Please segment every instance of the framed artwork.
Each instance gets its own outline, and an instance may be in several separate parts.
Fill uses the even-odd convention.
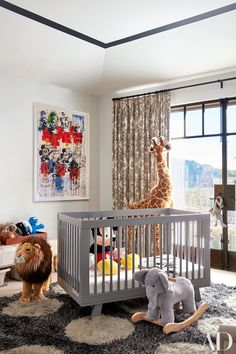
[[[34,152],[35,156],[34,173],[34,201],[81,200],[89,199],[89,114],[77,111],[51,106],[41,103],[34,103]]]

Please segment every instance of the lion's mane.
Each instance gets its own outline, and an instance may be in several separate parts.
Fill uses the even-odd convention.
[[[43,282],[48,279],[49,275],[51,274],[52,264],[52,254],[50,246],[45,239],[40,237],[30,236],[21,243],[16,251],[16,255],[25,255],[21,252],[24,252],[22,247],[25,243],[29,243],[33,245],[37,244],[40,245],[40,249],[34,250],[34,254],[29,262],[23,263],[16,263],[16,268],[21,278],[25,281],[32,284],[39,283]]]

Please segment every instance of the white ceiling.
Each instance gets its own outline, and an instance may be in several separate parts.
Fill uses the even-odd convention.
[[[171,81],[181,81],[189,77],[204,76],[220,73],[236,71],[236,11],[226,13],[198,22],[106,49],[101,48],[41,24],[5,9],[0,8],[0,41],[1,45],[0,62],[0,71],[6,73],[37,80],[44,81],[96,95],[122,90],[143,85],[165,84]],[[219,0],[128,0],[98,0],[15,0],[10,2],[84,34],[106,43],[168,24],[231,4],[233,1]]]

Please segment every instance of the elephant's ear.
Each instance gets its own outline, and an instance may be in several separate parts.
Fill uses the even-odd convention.
[[[159,274],[159,279],[163,286],[165,290],[168,290],[169,288],[169,283],[168,278],[166,274],[167,273],[161,272]]]
[[[142,282],[140,283],[145,284],[145,278],[148,271],[148,269],[143,269],[139,271],[137,271],[133,274],[133,278],[137,281]]]

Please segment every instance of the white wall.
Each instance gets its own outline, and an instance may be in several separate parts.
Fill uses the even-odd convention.
[[[115,97],[130,95],[134,94],[154,91],[168,88],[188,85],[199,82],[211,81],[221,79],[226,76],[202,78],[197,80],[189,81],[182,83],[175,83],[175,84],[163,87],[156,87],[147,88],[144,90],[140,90],[125,92],[122,94],[113,93],[99,98],[100,142],[100,210],[110,210],[112,207],[112,106],[112,98]],[[171,105],[175,105],[200,101],[236,96],[236,80],[224,82],[224,88],[220,89],[220,84],[214,84],[195,87],[181,90],[171,91]],[[227,77],[236,77],[235,73],[227,74]]]
[[[37,216],[41,222],[45,225],[49,238],[55,238],[57,233],[57,213],[60,211],[69,211],[94,210],[99,209],[99,166],[98,103],[97,98],[85,95],[60,87],[34,81],[29,81],[14,77],[4,75],[0,75],[0,147],[1,151],[0,178],[0,223],[5,222],[16,222],[22,220],[26,220],[33,215]],[[40,202],[33,202],[33,102],[40,102],[90,113],[90,199],[86,201]]]

